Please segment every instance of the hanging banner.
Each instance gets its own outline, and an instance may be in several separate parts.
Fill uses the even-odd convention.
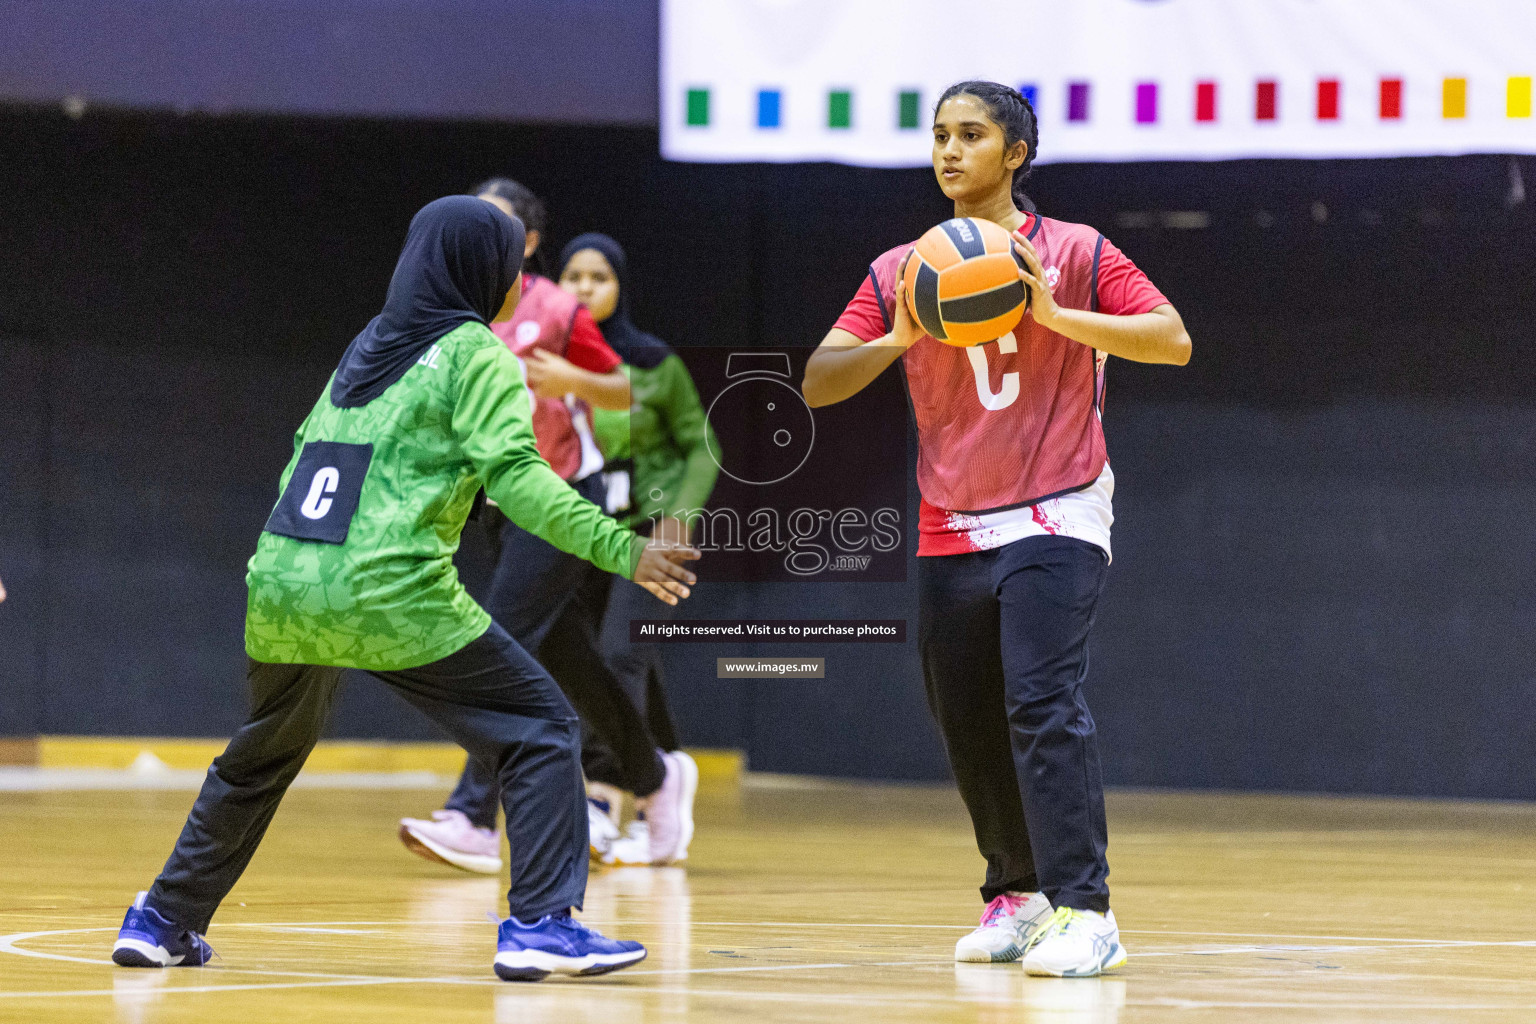
[[[928,165],[932,106],[944,88],[959,79],[986,78],[1016,86],[1033,100],[1040,127],[1039,161],[1353,157],[1536,152],[1531,83],[1536,73],[1536,2],[1529,0],[837,0],[661,0],[661,117],[663,155],[684,161],[828,161],[871,166]]]

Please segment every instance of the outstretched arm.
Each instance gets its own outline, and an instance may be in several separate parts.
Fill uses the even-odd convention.
[[[669,604],[687,596],[695,577],[680,563],[699,556],[690,548],[662,548],[622,527],[560,479],[537,453],[531,422],[531,400],[516,359],[500,344],[475,352],[460,375],[460,390],[453,414],[453,431],[491,498],[513,522],[560,549],[641,584]]]

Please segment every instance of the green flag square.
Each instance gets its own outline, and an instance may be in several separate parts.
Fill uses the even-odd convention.
[[[828,127],[836,129],[846,129],[851,127],[851,92],[847,90],[834,90],[829,92],[828,99]]]
[[[709,90],[702,88],[689,88],[687,92],[686,123],[689,126],[709,126]]]
[[[917,91],[909,90],[904,90],[899,93],[898,112],[898,128],[903,129],[917,129],[919,125],[919,113],[920,95]]]

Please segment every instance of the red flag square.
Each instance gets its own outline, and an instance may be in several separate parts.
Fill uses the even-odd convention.
[[[1196,109],[1195,118],[1197,122],[1212,122],[1216,121],[1217,85],[1212,81],[1197,82],[1196,93]]]
[[[1402,119],[1402,91],[1403,81],[1399,78],[1383,78],[1380,82],[1380,119],[1389,120]]]
[[[1272,80],[1263,80],[1256,83],[1255,118],[1260,121],[1272,121],[1277,119],[1277,83]]]
[[[1336,79],[1322,79],[1317,82],[1317,120],[1322,121],[1333,121],[1339,119],[1339,106],[1340,82]]]

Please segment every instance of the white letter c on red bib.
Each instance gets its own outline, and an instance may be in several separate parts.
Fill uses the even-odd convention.
[[[1003,374],[1001,391],[996,393],[991,390],[986,352],[981,344],[966,349],[975,379],[978,398],[983,407],[989,411],[997,411],[1007,408],[1017,400],[1020,392],[1019,372],[1013,371]],[[1017,350],[1017,340],[1012,332],[997,339],[1000,354],[1014,354]]]

